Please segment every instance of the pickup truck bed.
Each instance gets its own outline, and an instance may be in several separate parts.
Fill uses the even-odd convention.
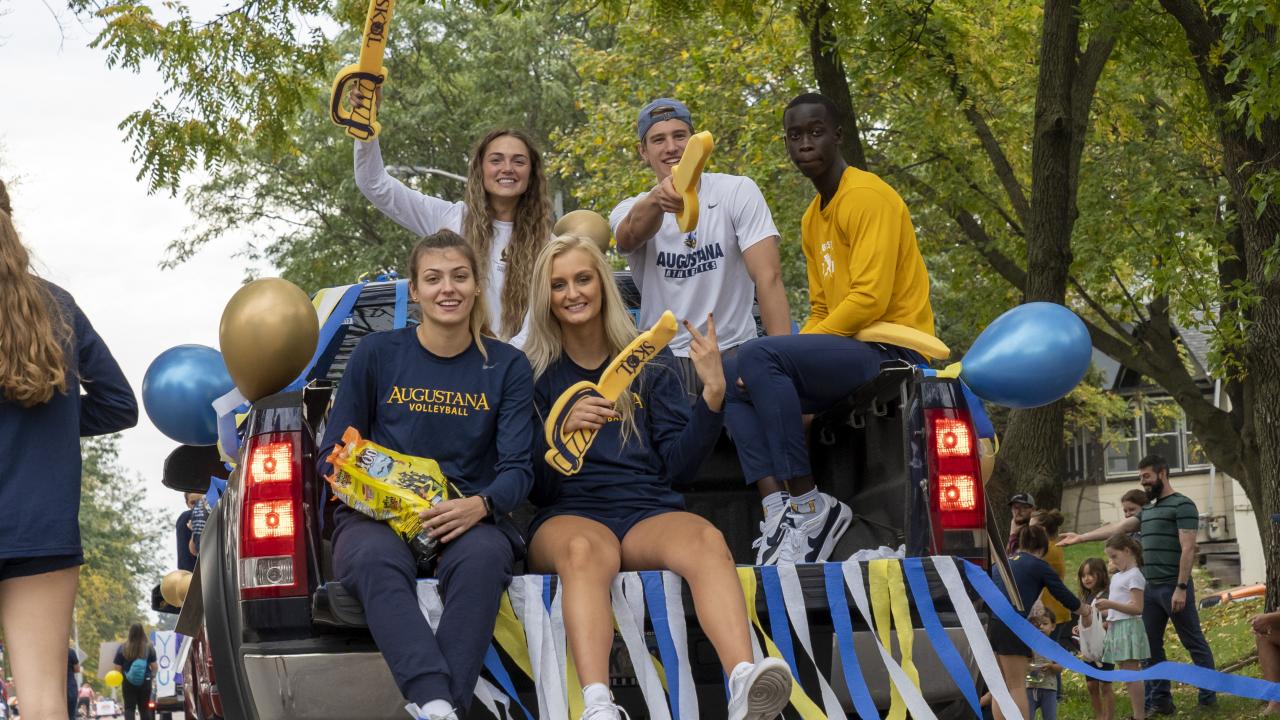
[[[184,609],[183,624],[199,624],[201,635],[187,663],[201,717],[257,719],[404,718],[403,702],[365,627],[362,607],[332,578],[324,484],[312,470],[327,407],[348,355],[363,335],[391,327],[396,292],[392,283],[367,284],[307,390],[263,398],[252,408],[238,467],[243,471],[267,445],[294,447],[292,488],[297,521],[293,543],[281,558],[255,559],[243,536],[244,505],[253,501],[237,470],[207,526],[197,585],[200,601]],[[985,564],[985,507],[977,474],[976,448],[972,448],[973,472],[963,512],[943,512],[939,483],[956,477],[938,474],[940,435],[976,444],[964,397],[955,381],[939,379],[904,363],[887,363],[876,379],[815,419],[811,427],[811,458],[819,486],[850,504],[855,519],[832,558],[841,560],[864,548],[904,546],[907,556],[951,554]],[[750,565],[762,510],[753,489],[745,487],[730,438],[722,437],[702,466],[696,482],[680,487],[691,511],[709,518],[724,534],[739,563]],[[798,568],[818,666],[850,709],[832,640],[832,624],[820,565]],[[724,716],[723,676],[711,646],[698,627],[685,588],[689,654],[703,717],[714,720]],[[921,629],[916,632],[915,655],[926,699],[942,708],[952,706],[968,711]],[[881,708],[889,704],[889,682],[869,631],[854,612],[855,649],[872,696]],[[612,691],[635,719],[647,715],[622,642],[617,640],[611,666]],[[927,577],[940,618],[973,672],[972,660],[943,585],[926,562]],[[245,589],[280,569],[287,561],[292,584]],[[527,707],[536,707],[531,684],[517,672],[511,676]],[[472,717],[488,716],[477,702]],[[527,509],[515,518],[526,523],[532,513]],[[761,597],[758,609],[763,619],[768,612]]]

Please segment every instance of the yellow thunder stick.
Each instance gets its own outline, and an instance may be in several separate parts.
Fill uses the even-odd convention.
[[[343,67],[334,81],[331,100],[331,116],[334,123],[345,128],[348,135],[363,142],[377,137],[381,127],[377,119],[377,107],[375,101],[375,90],[383,84],[387,77],[387,70],[382,64],[395,0],[370,0],[362,36],[362,44],[358,63]],[[355,80],[365,100],[360,105],[354,106],[348,111],[343,106],[348,84]]]
[[[677,332],[677,322],[672,311],[666,311],[650,329],[642,333],[620,352],[606,368],[597,382],[581,381],[567,388],[555,402],[544,425],[545,435],[549,448],[544,456],[547,463],[566,476],[574,475],[581,469],[584,458],[598,431],[583,429],[571,432],[565,431],[564,424],[575,403],[587,396],[597,395],[613,403],[639,374],[644,365],[668,345]]]
[[[948,346],[936,337],[911,327],[889,322],[874,322],[857,332],[853,338],[868,343],[885,343],[913,350],[930,359],[945,359],[951,354]]]
[[[674,189],[681,194],[683,201],[683,210],[676,214],[677,225],[682,232],[690,232],[697,227],[699,212],[697,187],[705,164],[714,146],[714,141],[710,132],[705,131],[694,134],[690,137],[679,162],[672,170],[672,178]]]
[[[438,542],[424,533],[420,512],[459,494],[447,481],[435,460],[407,455],[393,451],[363,438],[355,428],[349,426],[327,459],[333,466],[335,472],[326,479],[337,498],[351,508],[376,520],[386,521],[409,545],[420,565],[429,562],[436,552]]]

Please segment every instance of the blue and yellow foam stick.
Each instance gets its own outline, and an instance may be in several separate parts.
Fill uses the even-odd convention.
[[[546,462],[562,474],[568,476],[575,474],[581,469],[583,460],[598,431],[583,429],[571,432],[565,431],[564,424],[570,412],[579,400],[590,395],[598,395],[611,402],[615,402],[638,375],[643,366],[665,348],[674,337],[678,327],[674,314],[668,309],[650,329],[642,333],[620,352],[606,368],[597,382],[581,381],[567,388],[553,405],[544,426],[545,435],[549,448],[544,456]]]
[[[333,85],[331,103],[331,117],[334,123],[345,128],[348,135],[363,142],[376,138],[380,131],[380,124],[377,120],[377,105],[375,101],[375,92],[387,79],[387,71],[382,62],[388,36],[395,0],[370,0],[362,37],[362,44],[358,62],[343,68],[338,74]],[[346,109],[343,104],[348,84],[353,81],[357,82],[364,99],[360,105]]]

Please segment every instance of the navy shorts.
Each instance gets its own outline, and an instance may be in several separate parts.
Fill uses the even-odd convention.
[[[14,558],[0,559],[0,581],[23,577],[33,576],[79,566],[84,564],[84,557],[82,553],[71,555],[56,555],[27,558]]]
[[[605,525],[617,538],[621,542],[634,526],[646,519],[668,513],[685,511],[681,508],[662,507],[645,509],[627,514],[618,514],[604,515],[582,510],[550,508],[537,516],[531,524],[528,535],[532,538],[542,523],[556,516],[569,515],[586,518]]]

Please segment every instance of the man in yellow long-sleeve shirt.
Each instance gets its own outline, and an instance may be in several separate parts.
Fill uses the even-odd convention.
[[[853,518],[850,507],[817,489],[811,475],[802,414],[823,411],[874,377],[885,360],[923,361],[915,352],[891,345],[862,343],[852,337],[873,322],[886,321],[934,334],[934,320],[928,294],[929,280],[907,208],[900,196],[878,176],[848,166],[839,152],[841,132],[833,102],[821,95],[809,92],[792,100],[782,116],[788,152],[794,165],[813,182],[818,194],[805,212],[801,227],[811,298],[811,313],[799,335],[766,337],[748,341],[740,350],[738,368],[743,388],[727,392],[726,417],[748,483],[755,483],[765,501],[781,492],[790,498],[783,513],[766,517],[757,545],[757,564],[816,562],[826,560]]]

